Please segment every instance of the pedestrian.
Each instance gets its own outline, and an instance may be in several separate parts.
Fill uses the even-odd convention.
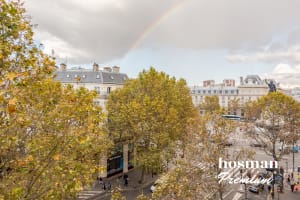
[[[124,180],[124,186],[128,186],[128,181],[129,179],[127,174],[124,174],[123,178]]]
[[[294,192],[294,188],[295,184],[293,177],[291,180],[291,191]]]
[[[99,177],[98,179],[100,187],[102,184],[103,186],[103,181],[102,177]]]
[[[110,191],[111,189],[111,185],[109,181],[107,185],[107,190]]]
[[[103,190],[106,191],[107,187],[105,183],[103,183]]]
[[[290,175],[288,175],[287,181],[288,185],[290,185],[291,179],[290,180]]]
[[[128,179],[127,177],[124,181],[124,184],[127,188],[128,184]]]

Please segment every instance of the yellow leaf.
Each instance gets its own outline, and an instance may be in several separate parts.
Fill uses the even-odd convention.
[[[17,99],[15,98],[11,99],[10,99],[8,103],[8,111],[11,113],[16,111],[16,103]]]
[[[57,154],[53,156],[53,159],[57,161],[60,160],[60,156],[61,155]]]
[[[17,77],[17,74],[13,72],[11,72],[7,74],[6,77],[8,80],[12,80]]]
[[[27,161],[31,161],[30,162],[34,160],[33,156],[31,155],[29,155],[27,159],[29,160]]]

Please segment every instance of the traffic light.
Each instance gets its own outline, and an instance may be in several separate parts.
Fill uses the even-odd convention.
[[[275,167],[275,161],[273,159],[272,166],[273,170]]]

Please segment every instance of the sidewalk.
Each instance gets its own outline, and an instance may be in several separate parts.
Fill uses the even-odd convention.
[[[103,181],[106,184],[110,183],[111,185],[111,189],[110,191],[106,190],[103,189],[103,185],[101,185],[96,181],[94,185],[90,190],[86,190],[81,193],[78,198],[79,199],[90,199],[88,200],[98,199],[102,197],[108,196],[113,189],[117,187],[121,189],[121,191],[128,191],[137,190],[145,186],[150,184],[155,181],[158,177],[159,176],[155,175],[147,174],[144,175],[144,180],[143,184],[138,183],[139,180],[141,175],[141,170],[139,169],[131,169],[127,174],[129,179],[128,180],[128,186],[124,185],[123,173],[118,174],[114,176],[108,178],[104,178]]]

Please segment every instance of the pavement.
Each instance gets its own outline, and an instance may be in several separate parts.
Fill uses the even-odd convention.
[[[132,168],[127,174],[129,179],[128,180],[128,184],[126,187],[124,184],[123,173],[118,174],[108,178],[104,178],[103,181],[106,185],[109,183],[111,184],[111,190],[104,190],[103,185],[100,185],[98,181],[95,181],[94,185],[90,188],[83,191],[79,194],[77,199],[80,200],[94,200],[103,199],[108,196],[110,196],[111,192],[114,188],[120,188],[121,192],[131,191],[138,190],[154,182],[158,177],[157,175],[145,174],[144,178],[144,182],[141,184],[138,182],[140,178],[141,173],[141,169],[136,169]]]
[[[292,192],[290,186],[286,183],[287,177],[292,171],[292,169],[287,169],[285,175],[284,184],[284,188],[283,193],[278,193],[277,188],[277,183],[275,186],[275,191],[274,198],[275,200],[279,199],[290,200],[296,200],[300,199],[300,190]],[[244,185],[241,185],[235,184],[231,186],[228,186],[232,188],[228,193],[224,199],[227,200],[244,200],[245,198],[245,194]],[[265,189],[258,194],[253,193],[247,190],[247,198],[250,200],[272,200],[272,198],[269,191],[268,191],[266,187],[265,188]],[[298,176],[298,172],[294,172],[294,177],[296,181],[298,181],[297,176]]]

